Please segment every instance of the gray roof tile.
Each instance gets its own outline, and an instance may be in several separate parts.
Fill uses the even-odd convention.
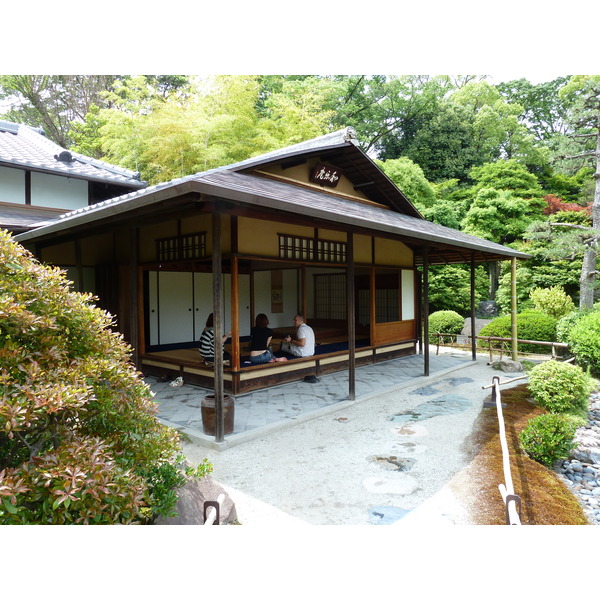
[[[0,165],[20,167],[60,175],[127,186],[138,189],[146,186],[145,182],[140,181],[139,174],[129,170],[74,152],[67,151],[41,134],[39,130],[20,124],[0,121]],[[69,153],[72,160],[67,162],[56,159],[64,152]]]

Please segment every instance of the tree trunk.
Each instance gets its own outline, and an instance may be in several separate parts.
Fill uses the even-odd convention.
[[[489,279],[489,300],[495,301],[497,291],[499,286],[500,270],[501,272],[500,264],[497,260],[493,262],[489,262],[487,263]]]
[[[597,276],[597,243],[595,240],[586,250],[583,261],[580,279],[580,309],[592,309],[594,302],[594,292]],[[592,208],[592,228],[600,232],[600,124],[599,122],[596,140],[596,171],[594,175],[595,181],[595,187],[594,200]]]

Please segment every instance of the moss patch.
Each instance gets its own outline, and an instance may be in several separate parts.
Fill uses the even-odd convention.
[[[503,410],[513,483],[515,492],[521,499],[521,522],[525,525],[588,525],[588,520],[576,498],[565,486],[555,473],[529,458],[521,447],[518,436],[530,419],[546,412],[531,401],[526,384],[501,390]],[[474,426],[472,435],[465,442],[465,451],[472,460],[460,479],[460,492],[475,524],[487,525],[506,524],[505,508],[498,487],[504,480],[503,461],[498,429],[497,408],[483,408]]]

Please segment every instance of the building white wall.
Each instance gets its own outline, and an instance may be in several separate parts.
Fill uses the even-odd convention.
[[[272,313],[271,294],[271,271],[258,271],[254,273],[254,303],[255,315],[262,313],[267,315],[271,328],[289,327],[291,329],[293,328],[292,319],[299,310],[298,303],[298,284],[297,275],[298,271],[294,269],[283,270],[283,313]]]
[[[25,172],[19,169],[9,168],[0,166],[0,202],[15,203],[25,205]]]
[[[31,206],[58,208],[68,210],[74,210],[88,205],[88,181],[41,173],[31,172]],[[25,205],[26,198],[25,191],[25,171],[21,169],[5,167],[0,166],[0,202],[4,202]]]
[[[73,210],[84,207],[88,205],[88,181],[34,172],[31,175],[31,205],[36,206],[59,208],[69,210]]]

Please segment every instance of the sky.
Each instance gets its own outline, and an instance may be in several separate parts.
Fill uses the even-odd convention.
[[[592,27],[589,34],[581,27],[600,15],[599,3],[592,0],[574,0],[559,13],[530,0],[506,0],[498,5],[472,0],[434,1],[410,4],[377,0],[359,4],[332,0],[326,3],[309,0],[300,5],[271,0],[248,3],[193,3],[171,0],[167,6],[148,2],[105,0],[101,9],[93,12],[58,10],[56,4],[44,3],[24,15],[24,3],[10,3],[3,8],[3,21],[16,26],[4,27],[0,39],[0,74],[99,74],[179,73],[192,74],[376,74],[488,74],[500,81],[524,77],[533,82],[547,81],[564,74],[597,74],[600,66]]]

